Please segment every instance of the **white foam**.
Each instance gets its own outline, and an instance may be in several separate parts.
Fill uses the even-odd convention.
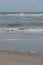
[[[30,50],[29,51],[29,52],[34,53],[36,53],[34,51]]]
[[[29,29],[29,32],[43,32],[43,29]]]
[[[26,14],[29,16],[43,16],[43,14]]]
[[[20,28],[18,27],[16,28],[0,28],[0,32],[35,32],[33,33],[38,32],[43,32],[43,28],[39,29],[41,28],[36,29],[32,28],[26,29],[24,27],[24,30],[20,30]]]
[[[43,14],[29,14],[22,13],[18,14],[9,14],[6,16],[43,16]]]
[[[27,13],[17,13],[15,14],[0,14],[0,16],[43,16],[43,13],[38,14],[36,13],[37,14],[32,13],[34,14],[29,13],[25,14]]]

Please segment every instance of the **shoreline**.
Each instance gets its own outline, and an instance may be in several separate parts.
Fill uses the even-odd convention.
[[[12,51],[4,50],[0,50],[0,65],[43,65],[43,54],[29,53],[31,52],[26,53],[24,52]]]
[[[1,51],[4,52],[2,51],[7,52],[15,52],[13,53],[17,52],[19,53],[30,54],[28,53],[33,54],[42,54],[43,56],[43,52],[37,52],[30,50],[16,50],[18,49],[10,50],[4,49],[0,49],[0,53]]]

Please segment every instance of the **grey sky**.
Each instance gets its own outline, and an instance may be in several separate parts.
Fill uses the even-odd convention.
[[[14,11],[12,12],[17,11],[26,11],[33,12],[33,11],[37,12],[38,10],[38,12],[43,11],[43,0],[0,0],[0,10],[1,12],[6,11],[10,12],[11,10],[11,12]]]

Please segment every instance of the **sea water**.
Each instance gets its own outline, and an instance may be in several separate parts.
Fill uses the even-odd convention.
[[[43,52],[43,12],[14,12],[13,13],[11,12],[12,13],[4,12],[3,14],[2,12],[0,13],[0,28],[2,28],[3,31],[0,30],[0,50],[15,50],[16,49],[16,50],[26,50],[26,51]],[[13,28],[13,30],[10,29]],[[14,30],[17,29],[17,30]],[[6,30],[5,29],[6,29]],[[4,31],[4,32],[3,32]]]

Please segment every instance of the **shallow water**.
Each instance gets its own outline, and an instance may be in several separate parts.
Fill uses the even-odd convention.
[[[43,33],[30,33],[24,32],[26,33],[23,32],[19,33],[21,32],[18,32],[14,33],[0,33],[0,49],[2,50],[3,49],[12,50],[16,49],[14,50],[25,50],[37,52],[43,52]]]

